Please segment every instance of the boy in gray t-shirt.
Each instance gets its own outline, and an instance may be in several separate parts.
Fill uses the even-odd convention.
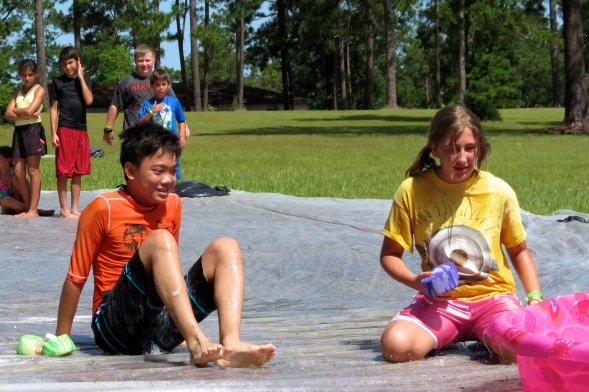
[[[114,140],[114,135],[112,127],[121,109],[124,113],[124,120],[123,129],[126,129],[136,124],[139,110],[145,100],[151,99],[154,95],[151,87],[150,78],[153,70],[155,59],[155,51],[150,45],[142,44],[135,49],[134,54],[134,61],[137,69],[131,74],[120,80],[111,101],[107,116],[103,140],[110,145]],[[170,85],[167,95],[174,96],[175,95]]]

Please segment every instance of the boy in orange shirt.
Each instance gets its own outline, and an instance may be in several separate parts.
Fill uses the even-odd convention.
[[[220,238],[213,241],[186,274],[182,275],[178,252],[178,245],[182,203],[178,195],[171,193],[175,185],[176,159],[181,153],[179,138],[159,125],[148,123],[134,126],[123,131],[120,158],[127,184],[115,191],[105,193],[97,197],[86,207],[81,215],[68,271],[62,290],[57,321],[57,335],[70,334],[81,292],[92,267],[94,276],[93,316],[92,327],[97,345],[107,353],[138,355],[150,350],[152,343],[165,350],[171,350],[184,341],[189,351],[191,364],[202,366],[214,361],[222,367],[260,366],[270,361],[276,350],[272,344],[256,345],[241,341],[239,336],[244,288],[244,275],[240,247],[233,238]],[[221,344],[210,342],[197,324],[215,309],[218,313]]]

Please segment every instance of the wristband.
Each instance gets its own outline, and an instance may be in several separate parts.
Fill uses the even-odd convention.
[[[539,291],[535,291],[527,294],[527,304],[529,304],[532,300],[541,301],[542,301],[542,293]]]
[[[151,113],[149,114],[153,116],[154,113],[150,107],[148,110],[148,112]]]
[[[103,129],[104,134],[108,134],[113,132],[113,130],[111,126],[105,126],[104,131]]]

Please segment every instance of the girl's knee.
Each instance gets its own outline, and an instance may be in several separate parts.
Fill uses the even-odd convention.
[[[384,359],[390,362],[400,363],[423,359],[432,348],[433,350],[435,343],[432,338],[432,344],[424,344],[422,337],[418,334],[412,333],[411,329],[400,327],[391,321],[383,333],[380,341],[381,351]]]

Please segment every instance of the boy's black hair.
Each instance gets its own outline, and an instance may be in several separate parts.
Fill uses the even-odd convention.
[[[0,155],[4,157],[5,159],[9,159],[12,158],[12,148],[8,146],[0,146]]]
[[[129,162],[138,167],[144,159],[155,155],[159,153],[171,153],[178,159],[181,154],[180,140],[178,136],[160,125],[148,122],[149,123],[135,125],[124,130],[119,136],[122,139],[120,157],[120,162],[124,170],[125,163]]]
[[[61,51],[59,55],[59,61],[60,63],[67,60],[72,59],[78,60],[79,59],[79,55],[77,51],[74,47],[68,46],[69,47],[64,47]]]
[[[164,69],[155,69],[152,73],[150,77],[150,82],[153,86],[154,85],[156,81],[163,80],[167,81],[168,84],[172,83],[171,82],[170,76],[168,72]]]

